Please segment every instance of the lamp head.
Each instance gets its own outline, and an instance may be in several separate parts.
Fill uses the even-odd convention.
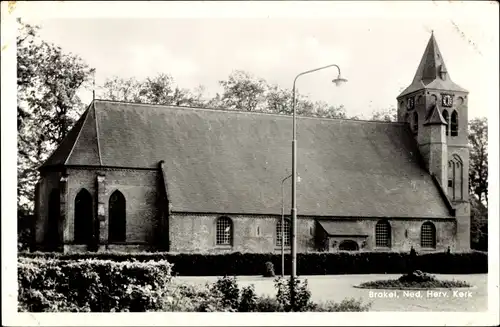
[[[347,79],[341,77],[340,73],[337,78],[331,81],[337,86],[337,87],[342,85],[342,84],[347,82]]]

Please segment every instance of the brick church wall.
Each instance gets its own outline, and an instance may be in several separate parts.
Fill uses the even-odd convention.
[[[159,175],[157,171],[113,169],[100,170],[86,169],[67,169],[68,178],[67,187],[67,204],[65,209],[66,215],[63,230],[65,251],[82,251],[86,246],[74,245],[74,238],[75,199],[79,191],[85,188],[92,195],[94,216],[97,212],[96,208],[98,200],[96,192],[97,178],[98,173],[104,175],[104,191],[101,199],[103,206],[106,221],[104,223],[104,237],[107,241],[107,236],[109,201],[110,196],[115,190],[119,190],[124,196],[126,201],[126,244],[109,245],[110,249],[125,251],[132,249],[141,250],[155,244],[157,240],[158,224],[159,219],[157,205]],[[46,173],[40,185],[39,217],[36,222],[36,243],[43,242],[47,223],[48,207],[48,198],[51,190],[58,187],[60,173]]]
[[[233,225],[233,242],[232,246],[220,246],[216,245],[216,220],[223,215],[203,214],[172,214],[169,219],[170,231],[170,250],[173,252],[253,252],[258,253],[281,252],[281,247],[276,244],[276,223],[281,220],[281,216],[258,216],[236,215],[224,215],[232,219]],[[297,225],[297,248],[299,252],[315,251],[314,240],[314,231],[315,225],[313,219],[299,219]]]
[[[196,214],[174,214],[169,218],[170,230],[170,250],[174,252],[259,252],[263,253],[278,252],[282,249],[276,243],[276,224],[282,218],[278,216],[261,216],[225,215],[233,220],[233,246],[216,246],[216,220],[222,215]],[[395,219],[390,220],[392,245],[390,251],[409,251],[412,245],[417,251],[429,251],[420,247],[420,231],[422,223],[429,220],[436,226],[436,248],[430,251],[445,251],[449,246],[453,251],[456,246],[456,222],[452,219],[448,220]],[[312,252],[320,250],[321,246],[316,245],[323,234],[322,229],[311,216],[298,218],[297,247],[297,252]],[[359,219],[352,218],[348,220],[343,219],[335,221],[340,225],[344,224],[354,224],[368,237],[364,238],[342,236],[338,240],[354,240],[360,244],[360,250],[368,251],[379,250],[387,252],[388,248],[377,249],[375,245],[375,225],[380,220],[371,218]],[[366,241],[366,246],[361,248],[362,239]]]
[[[98,174],[104,174],[104,190],[101,201],[103,205],[105,220],[104,226],[105,240],[107,240],[109,198],[115,190],[121,191],[126,200],[126,242],[121,244],[108,244],[104,249],[118,251],[139,251],[155,249],[160,240],[169,239],[170,252],[241,252],[280,253],[281,247],[277,245],[276,225],[282,216],[262,215],[226,215],[233,220],[233,245],[229,246],[216,246],[216,220],[223,215],[211,214],[186,214],[174,213],[168,218],[169,232],[162,234],[160,226],[161,212],[158,200],[162,186],[160,172],[153,170],[138,170],[112,169],[102,170],[80,169],[68,169],[67,193],[66,220],[64,225],[63,240],[66,252],[85,250],[85,246],[74,244],[75,197],[83,187],[92,195],[95,214],[97,202],[96,186]],[[391,229],[392,251],[409,251],[412,245],[417,251],[423,251],[420,247],[420,227],[425,220],[419,219],[389,219]],[[39,215],[36,225],[36,243],[43,243],[46,232],[49,193],[53,189],[59,187],[61,173],[52,172],[44,174],[40,184]],[[313,217],[299,217],[297,224],[297,252],[316,251],[320,249],[322,229]],[[436,250],[443,251],[450,246],[452,250],[461,248],[457,245],[457,224],[455,219],[431,219],[436,228]],[[358,230],[368,237],[360,239],[354,238],[360,246],[361,251],[379,250],[375,247],[375,226],[379,219],[371,218],[334,220],[339,226],[347,224],[355,224]],[[365,247],[361,248],[362,240],[366,241]],[[458,212],[465,217],[467,213]],[[469,232],[458,230],[462,234]],[[333,251],[329,245],[327,251]],[[340,239],[350,239],[348,236]]]

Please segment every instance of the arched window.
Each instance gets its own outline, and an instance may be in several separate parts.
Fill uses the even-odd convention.
[[[285,218],[283,226],[281,220],[278,220],[276,227],[277,243],[278,247],[282,245],[282,241],[284,238],[284,246],[290,246],[291,232],[290,226],[290,222],[287,218],[286,220]]]
[[[463,199],[463,183],[464,179],[463,172],[463,163],[461,159],[458,155],[454,154],[451,160],[448,161],[448,196],[453,200],[459,200]]]
[[[436,230],[434,225],[430,222],[426,222],[422,225],[421,230],[421,247],[424,248],[435,248],[436,246]]]
[[[451,115],[450,132],[451,136],[458,136],[458,116],[457,111],[454,110]]]
[[[233,224],[231,219],[227,217],[222,217],[217,220],[216,227],[216,244],[219,245],[230,245],[232,244],[233,228]]]
[[[414,112],[413,115],[412,129],[416,135],[418,132],[418,116],[417,112]]]
[[[55,249],[61,241],[61,236],[59,231],[60,217],[60,193],[58,189],[53,189],[49,196],[48,215],[46,239],[48,244],[50,248]]]
[[[121,192],[117,190],[110,196],[109,203],[109,242],[126,242],[126,203],[125,198]]]
[[[454,197],[455,199],[454,188],[454,179],[455,167],[454,162],[455,161],[451,160],[449,161],[448,162],[448,196],[453,199]]]
[[[376,224],[375,231],[376,247],[391,247],[391,227],[390,225],[387,221],[383,220],[385,221],[380,221]]]
[[[446,127],[446,136],[450,135],[449,134],[449,132],[450,124],[448,111],[445,108],[442,113],[443,117],[447,124]]]
[[[359,246],[356,241],[350,240],[343,240],[339,245],[339,250],[344,251],[357,251],[359,250]]]
[[[93,212],[93,206],[91,194],[85,189],[82,189],[77,195],[75,199],[75,212],[74,216],[75,220],[74,225],[74,239],[75,243],[84,244],[88,244],[92,240],[93,234],[93,225],[94,221]]]

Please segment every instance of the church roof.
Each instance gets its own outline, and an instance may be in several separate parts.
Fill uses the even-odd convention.
[[[199,109],[95,100],[44,166],[59,165],[71,166],[78,165],[159,169],[159,162],[163,159],[171,211],[180,212],[262,214],[281,214],[281,180],[291,173],[291,154],[292,120],[290,116],[209,109]],[[393,123],[297,117],[298,172],[300,180],[297,186],[297,205],[299,215],[363,217],[450,217],[450,213],[431,177],[420,163],[419,150],[408,126],[402,123]],[[290,179],[285,184],[286,211],[290,208]]]
[[[466,90],[452,81],[447,70],[443,57],[440,51],[433,33],[432,33],[419,65],[416,73],[412,82],[398,97],[399,98],[403,96],[419,90],[426,89],[446,90],[451,92],[455,91],[464,92],[468,92]],[[444,78],[441,78],[442,73],[444,73]]]
[[[424,125],[433,125],[437,124],[442,125],[448,125],[448,124],[444,118],[441,113],[441,110],[439,110],[438,106],[434,104],[429,110],[425,120]]]

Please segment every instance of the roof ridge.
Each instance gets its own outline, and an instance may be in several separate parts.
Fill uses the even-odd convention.
[[[103,99],[96,99],[92,102],[97,101],[108,102],[125,104],[130,105],[136,105],[148,107],[163,107],[171,109],[186,109],[203,111],[224,112],[241,114],[262,115],[292,118],[292,115],[284,114],[280,114],[268,112],[254,111],[244,111],[232,109],[222,108],[203,107],[187,106],[182,106],[159,104],[152,104],[137,102],[132,102],[122,101]],[[349,121],[365,123],[373,123],[392,124],[403,125],[407,122],[391,122],[365,119],[345,118],[316,117],[298,115],[297,116],[298,118],[303,119],[331,120],[334,121]]]
[[[92,102],[87,108],[84,113],[85,117],[81,125],[77,135],[66,158],[64,161],[63,165],[66,165],[73,152],[74,148],[76,145],[78,141],[86,121],[87,121],[89,112],[92,104]]]
[[[98,153],[99,163],[102,167],[102,159],[100,147],[99,132],[97,115],[97,111],[95,109],[95,104],[93,100],[91,104],[94,110],[94,115],[96,134],[96,140]]]

